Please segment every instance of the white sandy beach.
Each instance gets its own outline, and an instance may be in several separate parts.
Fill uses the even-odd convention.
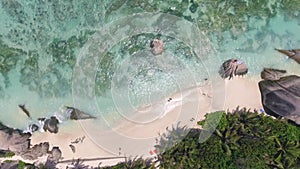
[[[53,134],[46,132],[42,133],[38,132],[34,133],[32,137],[32,144],[48,141],[50,144],[50,151],[53,146],[59,146],[62,151],[63,158],[61,161],[76,159],[88,159],[112,157],[120,157],[119,159],[99,160],[85,161],[84,164],[92,166],[98,166],[101,161],[101,166],[112,165],[125,160],[122,156],[134,156],[139,155],[145,157],[155,156],[150,151],[154,152],[154,146],[160,133],[165,132],[167,127],[170,128],[180,122],[180,125],[185,125],[189,127],[197,127],[196,122],[204,118],[204,114],[219,110],[230,110],[234,109],[238,106],[254,109],[258,109],[262,108],[258,86],[258,81],[253,78],[240,77],[236,77],[232,80],[223,80],[219,79],[218,82],[214,82],[202,87],[200,86],[188,89],[170,96],[159,102],[139,108],[133,117],[127,117],[119,122],[111,129],[98,134],[97,138],[102,138],[100,142],[91,135],[93,132],[86,133],[82,127],[89,123],[94,124],[87,120],[82,123],[70,121],[68,127],[60,126],[59,134]],[[76,151],[74,154],[69,146],[77,138],[82,138],[85,137],[83,141],[75,144]],[[59,163],[58,168],[65,168],[68,163]],[[173,100],[168,101],[169,97]]]

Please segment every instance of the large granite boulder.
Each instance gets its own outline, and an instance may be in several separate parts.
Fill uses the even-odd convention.
[[[150,42],[151,51],[153,55],[159,55],[163,53],[164,51],[165,50],[163,41],[160,39],[155,39]]]
[[[291,76],[282,77],[278,80],[264,80],[259,82],[259,88],[261,93],[261,97],[262,103],[266,113],[267,113],[276,117],[284,117],[295,122],[295,123],[300,124],[300,77],[295,75],[291,75]]]
[[[68,113],[70,113],[70,119],[73,120],[77,120],[90,119],[94,119],[95,117],[80,110],[76,108],[72,107],[66,106],[67,110],[65,111]]]
[[[48,162],[52,162],[56,163],[61,159],[62,155],[62,153],[60,149],[58,148],[60,147],[53,147],[49,154],[49,155],[47,159]]]
[[[53,116],[49,119],[45,119],[43,128],[45,131],[49,131],[51,133],[58,133],[58,126],[59,122],[57,118],[54,116]]]
[[[219,73],[222,78],[224,78],[224,79],[229,77],[229,80],[235,76],[238,75],[243,75],[247,74],[248,70],[247,66],[244,61],[237,59],[228,59],[230,60],[226,60],[221,66],[219,70]]]
[[[276,48],[274,49],[283,54],[284,54],[290,58],[296,61],[296,62],[300,64],[300,49],[293,49],[289,50],[281,49],[276,49]]]
[[[9,150],[17,154],[18,154],[27,150],[30,146],[30,140],[31,134],[29,133],[23,133],[21,130],[17,129],[10,128],[4,125],[0,122],[0,149],[3,150]]]
[[[48,142],[44,142],[44,143],[37,144],[33,146],[34,147],[28,149],[27,151],[22,154],[21,155],[22,158],[28,160],[34,160],[47,154],[49,150],[49,144]]]
[[[265,80],[278,80],[282,77],[283,77],[285,73],[288,73],[286,72],[288,71],[284,70],[269,68],[264,68],[262,72],[261,73],[261,78]]]

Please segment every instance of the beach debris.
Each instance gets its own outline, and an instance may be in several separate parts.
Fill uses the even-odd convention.
[[[157,154],[158,152],[158,150],[156,149],[152,150],[150,150],[149,153],[151,155]]]
[[[242,60],[236,59],[228,59],[230,60],[226,60],[221,66],[219,70],[219,73],[222,78],[225,79],[229,77],[229,81],[233,76],[238,75],[243,75],[247,74],[248,70],[247,65]]]
[[[29,112],[25,107],[25,104],[21,105],[20,103],[18,106],[30,119],[31,117],[31,116]]]
[[[286,70],[282,70],[270,68],[264,68],[262,72],[261,73],[261,78],[265,80],[278,80],[282,77],[283,77],[286,72],[287,74],[287,71]]]
[[[282,77],[278,80],[263,80],[259,82],[259,86],[263,108],[266,113],[275,117],[283,117],[292,121],[299,125],[300,125],[300,77],[295,75],[291,75],[289,76]]]
[[[166,101],[170,102],[172,99],[173,98],[170,98]]]
[[[118,152],[119,156],[122,154],[121,151],[122,150],[120,146],[119,149],[119,154]]]
[[[51,133],[58,133],[58,126],[59,122],[57,118],[55,116],[51,116],[50,119],[46,119],[44,122],[44,124],[43,128],[45,131],[49,131]]]
[[[275,47],[275,50],[283,54],[284,54],[290,58],[294,60],[298,63],[300,64],[300,49],[290,49],[292,50],[277,49]]]
[[[150,44],[151,51],[153,55],[159,55],[163,53],[164,51],[165,50],[163,41],[160,39],[155,39],[151,41]]]
[[[80,143],[84,143],[83,142],[85,138],[85,136],[77,138],[76,137],[75,141],[72,141],[71,144],[76,144],[80,142]]]
[[[76,151],[75,146],[71,144],[69,146],[71,149],[74,154]]]
[[[68,106],[64,106],[67,108],[66,112],[69,113],[70,113],[70,119],[73,120],[79,120],[88,119],[92,119],[97,118],[84,112],[76,108]]]

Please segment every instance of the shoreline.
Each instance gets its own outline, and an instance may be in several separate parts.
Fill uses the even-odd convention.
[[[155,149],[153,148],[160,133],[164,133],[167,128],[171,128],[180,121],[190,128],[198,127],[196,121],[203,120],[206,113],[217,111],[223,106],[224,111],[235,109],[237,106],[260,110],[261,106],[260,94],[256,80],[248,77],[235,77],[231,80],[217,80],[218,83],[213,84],[209,84],[205,86],[197,86],[177,93],[166,98],[160,102],[155,103],[149,107],[143,107],[137,110],[134,116],[130,117],[130,120],[122,120],[118,122],[118,126],[114,126],[111,130],[100,133],[96,133],[102,138],[101,142],[104,146],[99,145],[94,138],[90,137],[91,133],[86,133],[82,126],[89,123],[94,124],[88,120],[80,122],[71,121],[59,129],[60,131],[56,134],[45,132],[36,132],[32,134],[31,141],[32,145],[46,141],[50,143],[50,149],[54,146],[60,147],[63,159],[61,161],[76,159],[102,159],[104,160],[85,161],[84,165],[98,166],[101,161],[101,166],[107,166],[116,164],[125,160],[124,156],[130,156],[139,155],[145,157],[153,157],[156,155],[149,153]],[[73,153],[69,145],[78,138],[85,137],[84,141],[74,144],[77,152]],[[57,167],[66,167],[68,163],[58,163]],[[144,121],[152,117],[152,121]],[[221,96],[224,91],[225,88],[225,96]],[[86,147],[89,147],[89,152],[86,151]],[[224,102],[222,103],[222,97],[224,97]],[[124,142],[122,147],[120,142]],[[167,99],[172,98],[170,102]],[[14,157],[7,159],[16,159]],[[33,162],[39,161],[35,159]]]

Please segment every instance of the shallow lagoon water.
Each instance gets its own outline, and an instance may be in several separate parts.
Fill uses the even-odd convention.
[[[18,107],[18,104],[25,104],[34,119],[45,116],[50,116],[57,112],[62,112],[63,105],[73,105],[89,113],[99,117],[106,114],[113,121],[118,119],[118,107],[122,107],[126,114],[139,107],[159,100],[178,91],[199,84],[205,84],[204,79],[217,76],[217,70],[221,62],[230,58],[239,58],[245,61],[249,67],[249,72],[247,76],[256,77],[264,67],[285,69],[290,73],[299,74],[298,64],[275,51],[274,48],[292,49],[300,47],[299,15],[292,16],[278,12],[275,16],[262,18],[249,16],[247,27],[244,31],[230,29],[223,31],[209,31],[204,27],[200,27],[200,31],[208,40],[206,46],[213,51],[199,56],[194,54],[195,46],[191,46],[179,38],[166,34],[162,28],[153,26],[151,30],[121,39],[114,39],[114,44],[108,44],[106,52],[103,56],[94,56],[99,59],[96,73],[92,80],[96,85],[91,91],[93,97],[82,98],[78,99],[74,98],[74,76],[74,67],[79,64],[78,60],[85,51],[86,46],[94,38],[101,40],[97,34],[103,27],[125,16],[143,12],[141,3],[139,8],[129,8],[130,2],[123,1],[113,2],[109,1],[68,3],[60,1],[56,3],[48,1],[14,1],[2,0],[0,7],[0,22],[1,54],[2,72],[0,90],[1,99],[0,104],[1,111],[0,116],[1,121],[10,126],[18,128],[25,128],[30,121]],[[166,50],[164,59],[169,58],[176,58],[173,63],[171,59],[164,60],[171,65],[160,67],[149,53],[149,41],[159,35],[166,43]],[[159,7],[147,10],[153,12],[166,9],[172,15],[176,15],[176,10],[182,10],[172,6],[168,7],[169,3],[157,3]],[[192,19],[197,19],[201,13],[193,13],[191,8],[193,3],[189,3],[190,10],[182,9],[186,15],[190,15]],[[111,83],[114,79],[121,88],[112,93]],[[130,83],[125,77],[125,83],[120,80],[127,75],[135,76]],[[205,4],[199,4],[197,11],[207,11]],[[122,95],[129,97],[129,102],[122,102]],[[136,62],[136,66],[126,67],[121,67],[132,63]],[[121,95],[117,97],[118,105],[114,99],[116,93]],[[203,21],[199,19],[196,25],[201,26]],[[184,76],[184,74],[194,75],[194,77]],[[179,70],[184,70],[188,67],[188,73]],[[140,24],[150,24],[145,21]],[[109,35],[114,38],[114,33]],[[184,20],[184,16],[178,16]],[[126,35],[126,31],[120,33]],[[127,74],[122,74],[123,70]]]

